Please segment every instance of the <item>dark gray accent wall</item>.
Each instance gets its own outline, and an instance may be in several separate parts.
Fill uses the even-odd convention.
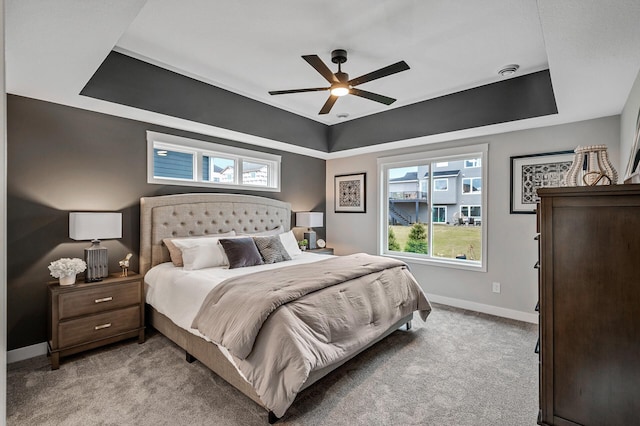
[[[232,191],[284,200],[291,203],[293,211],[325,211],[325,160],[253,146],[216,138],[17,96],[9,95],[7,99],[8,150],[7,205],[7,310],[8,350],[44,342],[47,335],[47,301],[46,282],[52,280],[47,267],[50,262],[62,257],[83,257],[83,250],[89,243],[70,240],[68,236],[68,212],[73,211],[119,211],[123,213],[123,239],[102,242],[109,249],[110,269],[113,273],[119,270],[117,262],[129,252],[133,252],[132,269],[137,270],[139,245],[139,197],[190,192],[231,192],[205,188],[148,184],[146,176],[146,131],[150,130],[282,155],[282,192]],[[324,238],[325,228],[318,228],[318,233]]]
[[[320,151],[327,152],[327,126],[323,124],[260,102],[113,51],[107,57],[83,89],[81,95],[104,100],[236,131],[248,134],[272,139]]]
[[[545,70],[530,74],[459,92],[353,120],[331,126],[329,132],[329,152],[333,152],[390,142],[478,127],[558,113],[549,72]]]
[[[119,53],[111,52],[80,94],[104,100],[281,141],[325,152],[333,152],[500,123],[558,113],[549,72],[545,70],[444,96],[389,110],[373,115],[329,126],[270,106]]]

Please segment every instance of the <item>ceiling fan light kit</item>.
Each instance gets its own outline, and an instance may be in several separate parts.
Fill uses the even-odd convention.
[[[341,71],[341,65],[347,61],[347,52],[343,49],[337,49],[331,52],[331,58],[332,62],[338,64],[338,71],[334,74],[317,55],[303,55],[302,58],[306,61],[331,84],[328,87],[299,89],[272,91],[268,94],[275,95],[319,91],[329,91],[330,95],[318,114],[328,114],[338,98],[350,94],[388,105],[392,104],[396,99],[370,92],[355,88],[355,86],[377,79],[410,69],[404,60],[377,70],[349,80],[349,75]]]

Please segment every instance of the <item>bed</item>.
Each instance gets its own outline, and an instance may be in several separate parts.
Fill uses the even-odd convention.
[[[404,325],[409,331],[414,310],[418,310],[424,320],[432,309],[419,287],[406,297],[407,290],[403,288],[402,293],[408,300],[396,303],[397,310],[402,309],[401,318],[396,311],[391,324],[381,321],[373,331],[360,333],[368,340],[357,343],[356,349],[342,355],[337,359],[320,363],[305,374],[303,382],[295,384],[295,393],[287,389],[289,401],[275,404],[263,385],[256,384],[252,370],[247,370],[248,353],[237,355],[244,349],[231,345],[217,345],[221,340],[212,339],[189,326],[192,317],[201,318],[205,306],[195,306],[188,319],[182,318],[166,305],[159,302],[158,292],[150,283],[161,277],[174,274],[184,281],[184,275],[196,277],[202,285],[212,273],[215,277],[239,270],[204,269],[198,274],[182,271],[171,264],[171,256],[163,240],[170,238],[194,238],[213,235],[225,235],[230,232],[255,235],[272,234],[276,228],[283,232],[290,231],[291,209],[289,204],[278,200],[247,195],[210,193],[212,194],[184,194],[141,198],[140,274],[144,274],[147,298],[147,318],[150,325],[185,350],[187,362],[198,360],[267,411],[269,423],[275,423],[284,413],[297,394],[346,362]],[[290,261],[265,266],[263,274],[282,275],[284,270],[279,266],[286,266],[288,271],[302,271],[312,267],[321,270],[334,262],[348,264],[351,259],[305,253]],[[277,338],[264,336],[287,327],[270,326],[275,317],[295,302],[288,303],[288,298],[280,308],[272,312],[252,342],[256,347],[251,355],[260,351],[257,345]],[[340,287],[348,284],[332,285],[331,290],[310,288],[307,297],[330,291],[342,294],[345,290]],[[402,272],[402,280],[417,284],[409,272]],[[268,372],[276,367],[259,365],[260,371]],[[267,296],[278,293],[275,288],[263,290]],[[233,279],[229,278],[222,284],[216,286],[216,290]],[[261,267],[241,268],[248,272]],[[288,339],[279,333],[277,339]],[[202,296],[193,305],[201,303]],[[369,267],[373,262],[363,262]],[[352,257],[369,256],[363,254]],[[377,274],[387,274],[386,270]]]

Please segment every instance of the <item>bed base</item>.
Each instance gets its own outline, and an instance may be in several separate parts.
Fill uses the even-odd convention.
[[[262,407],[268,411],[268,424],[273,424],[280,419],[266,407],[250,384],[239,374],[235,367],[222,353],[216,345],[179,327],[168,318],[157,311],[151,306],[147,305],[147,318],[151,326],[185,351],[187,362],[191,363],[198,360],[238,390]],[[388,329],[384,334],[350,357],[340,362],[312,372],[302,388],[305,389],[348,361],[380,341],[404,325],[407,330],[411,329],[412,314],[400,320]]]

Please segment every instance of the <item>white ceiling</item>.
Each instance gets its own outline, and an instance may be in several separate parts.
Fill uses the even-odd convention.
[[[352,119],[501,80],[496,71],[511,62],[521,65],[517,76],[549,68],[560,114],[430,137],[434,141],[548,125],[620,114],[640,66],[640,0],[454,0],[341,0],[288,0],[227,2],[207,0],[109,0],[8,0],[6,7],[6,60],[7,92],[204,133],[272,146],[274,142],[77,95],[108,53],[113,49],[329,125],[339,122],[338,113],[348,113]],[[267,91],[326,86],[326,82],[300,55],[317,54],[335,72],[336,66],[330,62],[330,52],[338,47],[348,50],[349,58],[343,68],[352,78],[404,59],[412,69],[358,87],[398,99],[391,107],[353,96],[340,98],[329,115],[319,117],[318,112],[329,94],[323,92],[270,96]]]

